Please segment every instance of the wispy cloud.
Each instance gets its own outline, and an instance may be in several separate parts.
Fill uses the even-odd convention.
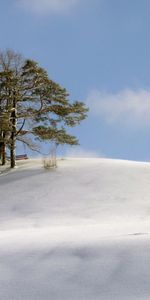
[[[90,109],[91,113],[100,117],[104,119],[108,123],[117,123],[128,126],[132,125],[140,127],[150,126],[150,90],[143,90],[145,89],[138,90],[134,90],[126,89],[113,94],[114,93],[109,93],[103,92],[96,90],[91,91],[87,99],[87,103]]]
[[[87,149],[85,149],[79,146],[76,146],[71,148],[66,152],[66,156],[69,157],[84,158],[104,157],[105,156],[101,153],[98,153],[94,151],[91,151]]]
[[[32,13],[39,15],[45,15],[53,13],[65,13],[69,11],[76,5],[79,0],[16,0],[18,5],[22,8]]]

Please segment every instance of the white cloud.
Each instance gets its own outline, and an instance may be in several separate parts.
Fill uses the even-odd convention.
[[[79,0],[17,0],[17,4],[21,7],[31,12],[32,13],[39,15],[43,15],[53,13],[65,13],[72,9]]]
[[[91,151],[87,149],[83,149],[83,148],[79,146],[74,146],[76,147],[73,147],[68,150],[67,150],[66,155],[67,157],[86,158],[103,157],[105,156],[101,153],[98,153],[94,151]]]
[[[118,123],[130,126],[130,125],[134,125],[140,127],[150,126],[150,90],[144,90],[142,89],[137,91],[133,90],[123,90],[117,93],[111,93],[101,92],[97,90],[92,90],[87,99],[87,104],[89,107],[92,114],[102,117],[107,123]]]

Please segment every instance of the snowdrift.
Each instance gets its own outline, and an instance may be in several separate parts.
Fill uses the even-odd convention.
[[[132,299],[150,299],[150,286],[149,282],[150,272],[150,164],[146,163],[104,159],[73,159],[58,160],[58,168],[45,171],[40,160],[30,160],[22,162],[18,162],[18,166],[14,171],[2,170],[0,174],[0,299],[17,300],[69,300]]]

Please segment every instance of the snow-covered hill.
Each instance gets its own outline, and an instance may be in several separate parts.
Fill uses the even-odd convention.
[[[40,160],[29,160],[25,162],[19,162],[16,170],[10,172],[1,168],[0,179],[0,299],[14,300],[99,300],[150,299],[150,286],[149,282],[150,274],[150,164],[134,162],[93,158],[93,159],[72,159],[58,160],[58,168],[50,171],[44,170]]]

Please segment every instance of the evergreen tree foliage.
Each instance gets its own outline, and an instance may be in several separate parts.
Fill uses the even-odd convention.
[[[37,62],[30,60],[24,60],[21,55],[17,54],[11,50],[9,50],[0,53],[0,156],[3,164],[5,164],[5,158],[6,146],[10,148],[11,165],[12,169],[15,165],[15,157],[16,139],[24,143],[32,149],[35,149],[36,145],[35,141],[53,141],[56,145],[63,144],[77,145],[78,141],[76,137],[71,135],[67,132],[68,127],[72,127],[77,125],[86,118],[88,110],[84,103],[78,101],[74,102],[70,101],[68,92],[58,84],[50,79],[46,70],[40,67]]]

